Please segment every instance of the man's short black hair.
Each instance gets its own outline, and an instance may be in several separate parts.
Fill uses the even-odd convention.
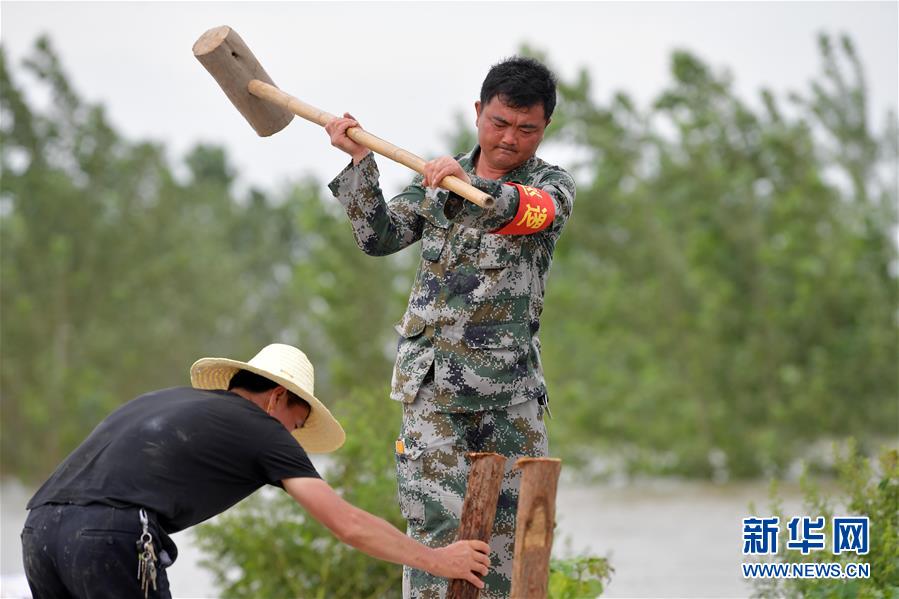
[[[229,383],[228,390],[239,388],[256,393],[271,390],[278,386],[279,384],[267,378],[247,370],[240,370],[233,375]],[[311,410],[311,407],[307,401],[289,390],[288,391],[288,406],[292,407],[295,405],[304,405]]]
[[[537,60],[529,57],[512,56],[492,66],[483,82],[480,94],[482,108],[496,96],[512,108],[527,108],[539,103],[543,105],[545,117],[548,121],[556,105],[556,78],[548,68]]]

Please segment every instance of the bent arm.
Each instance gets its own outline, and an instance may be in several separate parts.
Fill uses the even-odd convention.
[[[505,233],[504,228],[528,213],[520,210],[522,203],[530,201],[518,187],[469,174],[472,185],[494,197],[496,201],[491,208],[486,209],[464,201],[458,196],[451,194],[445,206],[446,215],[450,220],[468,227],[477,228],[487,232],[498,232]],[[544,222],[538,219],[533,223],[535,232],[547,231],[552,238],[558,238],[571,213],[575,195],[574,181],[568,173],[558,169],[544,174],[539,181],[532,184],[533,189],[525,190],[533,193],[534,189],[544,193],[547,201],[552,204],[552,219],[543,227]],[[527,234],[527,227],[520,227],[519,232],[512,234]]]
[[[314,518],[329,529],[341,541],[375,558],[427,571],[438,576],[464,579],[481,589],[484,583],[473,573],[487,574],[489,546],[477,540],[461,541],[439,549],[430,548],[410,538],[386,521],[354,506],[343,499],[325,481],[315,478],[289,478],[282,481],[285,490]]]
[[[406,187],[403,192],[387,201],[379,185],[379,171],[373,155],[369,151],[358,163],[354,162],[349,165],[329,183],[329,189],[344,208],[349,218],[357,245],[369,255],[380,256],[394,253],[421,239],[423,225],[422,217],[415,211],[424,196],[424,188],[414,183]]]

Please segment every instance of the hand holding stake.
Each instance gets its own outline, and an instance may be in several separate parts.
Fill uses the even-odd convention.
[[[460,524],[457,533],[457,540],[468,539],[477,539],[489,543],[493,527],[505,467],[506,457],[493,453],[467,453],[471,465],[462,510]],[[450,599],[478,599],[480,591],[473,584],[461,579],[454,579],[450,581],[446,597]]]

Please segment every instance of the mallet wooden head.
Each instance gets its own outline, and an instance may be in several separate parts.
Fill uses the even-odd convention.
[[[254,79],[274,86],[274,82],[238,34],[228,26],[221,26],[206,31],[193,45],[193,54],[218,83],[230,100],[260,136],[269,136],[280,131],[290,123],[294,116],[293,112],[282,106],[256,97],[249,92],[248,85]]]

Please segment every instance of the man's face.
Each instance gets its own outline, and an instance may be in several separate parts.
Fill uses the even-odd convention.
[[[477,118],[478,140],[481,150],[481,159],[485,159],[490,169],[508,172],[519,166],[535,155],[537,148],[542,140],[545,129],[550,121],[546,119],[542,102],[523,108],[513,108],[504,103],[501,96],[495,96],[483,106],[479,100],[475,104]]]
[[[276,392],[277,393],[272,399],[272,407],[269,413],[280,422],[288,431],[292,432],[296,429],[302,428],[309,415],[310,410],[305,405],[299,404],[288,405],[287,391],[279,386]]]

